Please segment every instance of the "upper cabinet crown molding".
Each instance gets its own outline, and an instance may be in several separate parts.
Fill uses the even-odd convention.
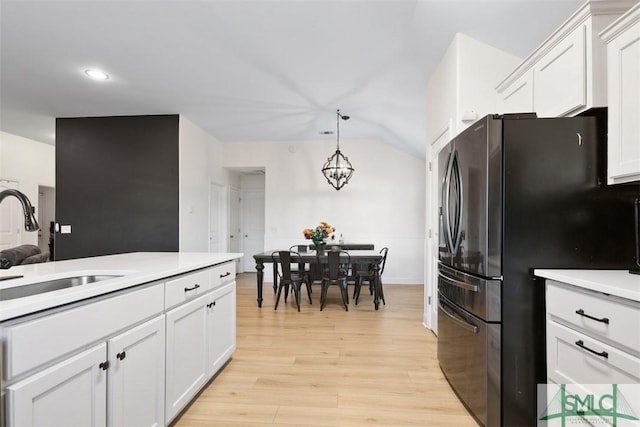
[[[551,117],[577,114],[591,107],[607,105],[605,46],[597,34],[635,4],[638,0],[590,0],[585,3],[509,74],[496,86],[499,108],[504,112],[535,111],[541,117]],[[518,92],[523,81],[528,81],[527,90]],[[513,93],[518,93],[518,97],[514,100]]]
[[[603,30],[599,35],[606,44],[613,39],[626,31],[640,20],[640,1],[635,6],[628,10],[625,14],[621,16],[614,22]]]

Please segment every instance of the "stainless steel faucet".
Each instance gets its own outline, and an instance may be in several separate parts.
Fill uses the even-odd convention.
[[[25,231],[36,231],[40,228],[34,214],[35,210],[26,195],[17,190],[13,189],[8,189],[0,192],[0,202],[9,196],[14,196],[20,201],[22,205],[25,218]]]

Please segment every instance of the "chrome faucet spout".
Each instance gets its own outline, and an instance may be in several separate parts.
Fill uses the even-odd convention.
[[[9,196],[14,196],[20,201],[22,205],[25,218],[25,231],[36,231],[40,228],[34,214],[35,210],[26,195],[17,190],[13,189],[8,189],[0,192],[0,202]]]

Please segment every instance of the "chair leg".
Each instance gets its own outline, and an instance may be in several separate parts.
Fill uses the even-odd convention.
[[[277,289],[276,302],[274,308],[274,310],[277,310],[278,305],[280,300],[282,289],[282,285],[279,285]]]
[[[322,311],[324,306],[326,302],[326,297],[328,288],[328,284],[327,283],[323,281],[321,285],[321,294],[320,307],[320,311]]]
[[[359,304],[358,303],[359,298],[361,290],[362,282],[362,277],[358,277],[358,278],[356,281],[354,292],[354,297],[353,297],[355,305]]]
[[[289,291],[289,284],[286,284],[285,287],[285,292],[284,299],[285,303],[287,302]]]
[[[384,296],[382,281],[380,279],[379,285],[379,289],[380,297],[383,303],[383,305],[387,305],[386,304]]]
[[[292,287],[293,287],[294,297],[297,307],[298,312],[300,312],[300,290],[301,292],[300,285],[298,284],[293,284]]]
[[[311,295],[312,291],[311,288],[311,284],[308,280],[306,283],[306,287],[309,300],[309,304],[312,304],[312,300]]]
[[[348,311],[348,294],[347,283],[345,282],[339,285],[341,290],[342,297],[344,306],[345,306],[346,311]]]

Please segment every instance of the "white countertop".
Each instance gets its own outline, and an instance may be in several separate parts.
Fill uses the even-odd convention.
[[[141,253],[141,252],[78,259],[16,266],[6,270],[0,270],[0,278],[9,276],[20,275],[25,277],[0,281],[0,293],[7,288],[78,275],[119,275],[123,276],[84,285],[0,302],[0,321],[6,320],[24,315],[135,286],[241,258],[244,254],[236,253],[197,253],[175,252]]]
[[[580,270],[548,269],[535,269],[533,273],[537,276],[550,279],[588,289],[640,302],[640,275],[631,274],[626,270]]]

